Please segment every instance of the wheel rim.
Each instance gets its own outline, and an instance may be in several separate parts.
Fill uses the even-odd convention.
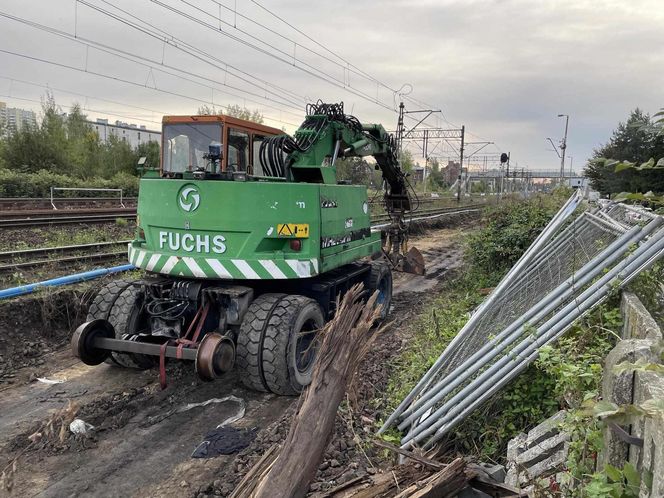
[[[379,283],[378,287],[378,291],[377,304],[383,305],[386,301],[387,300],[388,288],[388,283],[386,278],[382,278]]]
[[[381,306],[380,319],[384,319],[388,315],[390,306],[391,296],[390,282],[387,276],[383,276],[380,280],[377,287],[378,293],[376,304]]]
[[[296,368],[299,373],[306,373],[311,367],[316,355],[316,344],[315,346],[316,331],[320,328],[314,319],[308,319],[303,325],[298,334],[298,338],[296,344],[295,358]]]

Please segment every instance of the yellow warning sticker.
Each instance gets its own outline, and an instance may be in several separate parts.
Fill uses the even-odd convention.
[[[289,223],[287,224],[277,224],[277,230],[278,236],[283,237],[309,238],[309,224],[295,224]]]

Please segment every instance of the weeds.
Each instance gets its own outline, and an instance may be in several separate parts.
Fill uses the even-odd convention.
[[[21,457],[29,450],[39,443],[48,443],[63,444],[69,435],[69,424],[74,420],[79,409],[79,405],[69,400],[67,406],[52,413],[41,425],[37,430],[28,437],[30,443],[20,451],[16,457],[6,465],[0,474],[0,487],[9,492],[12,490],[14,483],[14,477],[18,469],[18,463]]]

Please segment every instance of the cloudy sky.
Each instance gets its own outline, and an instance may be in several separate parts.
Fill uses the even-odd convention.
[[[546,139],[561,140],[565,121],[556,115],[569,113],[568,155],[574,157],[574,166],[581,166],[596,147],[607,140],[612,130],[637,106],[653,114],[664,105],[664,5],[661,0],[402,0],[338,0],[331,2],[296,0],[3,0],[0,4],[0,97],[11,106],[39,109],[39,101],[49,87],[64,110],[77,100],[91,119],[102,117],[159,128],[162,114],[190,114],[203,104],[237,104],[262,111],[268,123],[292,132],[302,119],[304,103],[314,100],[339,101],[363,121],[381,122],[389,129],[396,127],[395,107],[402,98],[407,110],[440,109],[424,123],[430,127],[455,128],[465,124],[470,142],[494,141],[477,155],[507,151],[520,168],[555,169],[561,164]],[[453,156],[457,143],[440,145],[433,155]],[[481,145],[469,145],[469,153]],[[417,144],[410,144],[417,157]]]

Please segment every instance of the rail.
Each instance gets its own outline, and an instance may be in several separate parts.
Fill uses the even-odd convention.
[[[120,196],[120,206],[124,208],[123,199],[123,189],[109,188],[84,188],[62,187],[50,187],[50,195],[51,205],[55,211],[57,208],[54,203],[54,191],[78,191],[82,192],[86,191],[91,192],[119,192]]]
[[[40,248],[12,251],[0,252],[0,275],[20,269],[31,269],[54,264],[65,266],[86,261],[111,261],[127,255],[126,247],[130,240],[113,242],[103,242],[65,246]]]
[[[50,201],[50,197],[0,197],[0,211],[15,210],[32,210],[43,209],[53,211]],[[118,197],[62,197],[57,200],[61,210],[64,207],[71,208],[90,207],[113,204],[117,206]],[[137,203],[137,197],[124,197],[123,202],[125,206],[130,205],[135,206]]]
[[[46,217],[6,219],[0,219],[0,229],[5,228],[22,228],[43,226],[82,223],[97,223],[114,222],[117,218],[130,219],[136,219],[136,209],[126,208],[121,211],[117,211],[99,215],[76,215],[72,216],[66,215],[60,215]]]
[[[27,294],[31,293],[43,287],[53,287],[77,283],[102,277],[107,275],[132,270],[136,268],[132,265],[128,264],[118,266],[94,270],[75,274],[11,288],[0,290],[0,300]],[[458,214],[475,211],[480,211],[486,205],[471,205],[467,206],[454,208],[444,208],[436,210],[430,210],[427,215],[414,218],[408,221],[420,221],[430,219],[435,219],[445,215]],[[24,253],[40,254],[40,251],[48,251],[49,247],[22,251]],[[370,229],[377,230],[389,224],[383,225],[372,225]],[[63,249],[76,246],[65,246],[58,248],[50,248],[50,250]],[[3,256],[9,253],[0,253],[0,262]],[[127,243],[127,241],[118,242],[118,244]],[[377,217],[372,217],[372,220]]]

